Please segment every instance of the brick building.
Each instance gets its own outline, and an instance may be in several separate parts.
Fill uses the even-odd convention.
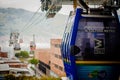
[[[39,60],[39,62],[38,67],[41,72],[46,75],[50,75],[50,52],[51,50],[47,48],[43,49],[36,49],[35,52],[35,58]]]
[[[9,57],[8,56],[8,53],[6,52],[0,52],[0,57],[5,58]]]
[[[64,67],[61,54],[60,47],[61,43],[61,39],[51,39],[50,43],[51,45],[51,56],[50,54],[51,58],[50,60],[52,60],[50,62],[52,63],[50,64],[51,72],[52,74],[50,75],[55,74],[61,77],[65,76]]]
[[[51,39],[50,44],[50,48],[43,49],[39,49],[35,50],[35,58],[36,58],[40,61],[38,67],[40,70],[41,71],[46,75],[51,75],[57,77],[61,77],[66,76],[65,72],[64,71],[63,61],[62,60],[61,53],[60,49],[61,39]]]

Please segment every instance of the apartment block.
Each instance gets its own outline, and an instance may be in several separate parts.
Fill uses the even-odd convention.
[[[61,54],[60,47],[61,43],[61,39],[51,39],[50,44],[50,48],[39,49],[35,50],[35,58],[39,60],[40,61],[38,66],[39,70],[43,72],[45,75],[49,75],[57,77],[62,77],[66,76],[65,72],[64,71],[64,67]]]
[[[64,71],[64,67],[62,59],[60,47],[61,45],[61,39],[51,39],[50,43],[51,45],[51,52],[50,57],[51,59],[50,60],[51,64],[50,65],[52,75],[53,73],[59,76],[59,77],[63,77],[66,76],[65,72]]]
[[[51,50],[49,48],[45,48],[43,49],[36,49],[35,52],[35,58],[39,60],[39,62],[38,67],[41,72],[46,75],[50,75],[50,54]]]

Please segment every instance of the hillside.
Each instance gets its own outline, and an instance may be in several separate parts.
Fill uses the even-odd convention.
[[[44,17],[45,13],[37,13],[33,18],[32,16],[35,14],[32,12],[21,9],[9,8],[0,8],[0,37],[7,36],[7,39],[9,39],[10,32],[15,31],[21,32],[20,33],[22,37],[24,37],[25,40],[27,40],[26,43],[27,41],[32,39],[32,35],[35,34],[38,42],[43,42],[47,41],[51,38],[59,38],[59,37],[61,38],[63,34],[65,26],[65,21],[66,23],[67,16],[61,14],[57,14],[54,18],[47,19]],[[30,18],[32,17],[32,19]]]

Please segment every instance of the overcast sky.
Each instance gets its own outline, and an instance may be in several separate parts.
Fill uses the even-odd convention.
[[[7,8],[7,7],[20,8],[26,9],[32,11],[33,11],[37,10],[40,5],[40,0],[0,0],[0,7],[4,7]]]
[[[21,8],[26,10],[33,11],[33,12],[37,11],[37,10],[40,6],[41,5],[40,0],[0,0],[0,7],[5,8],[11,7],[14,8]],[[62,5],[62,9],[58,12],[64,14],[69,14],[70,11],[73,10],[73,7],[68,5],[64,5],[63,7]]]

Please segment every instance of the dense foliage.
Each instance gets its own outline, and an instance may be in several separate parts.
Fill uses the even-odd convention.
[[[16,77],[14,76],[16,75],[10,74],[6,75],[5,76],[5,80],[62,80],[59,78],[57,78],[49,76],[44,76],[40,78],[31,76],[26,76],[24,75]]]
[[[39,63],[39,60],[38,60],[34,58],[33,58],[29,60],[29,63],[36,65]]]
[[[16,53],[15,56],[19,58],[28,58],[29,57],[29,53],[26,51],[21,51],[20,53]]]

